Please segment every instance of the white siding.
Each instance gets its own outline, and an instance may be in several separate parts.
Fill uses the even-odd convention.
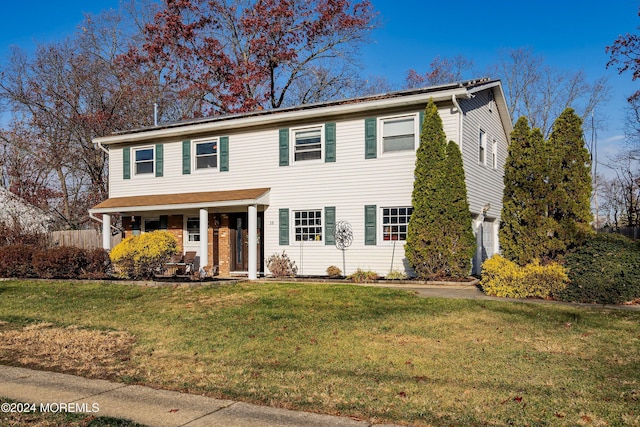
[[[370,269],[384,276],[392,268],[403,271],[407,269],[402,242],[383,242],[382,237],[382,207],[411,206],[415,152],[380,154],[374,159],[365,159],[364,117],[336,121],[336,163],[320,161],[290,162],[289,166],[279,167],[279,128],[215,135],[210,137],[229,136],[229,171],[194,171],[189,175],[182,175],[182,140],[164,141],[164,177],[149,176],[139,177],[132,174],[131,179],[124,181],[122,171],[122,146],[112,146],[110,156],[110,197],[119,197],[204,191],[214,191],[270,187],[269,206],[265,207],[264,220],[264,258],[283,250],[296,262],[301,275],[323,275],[330,264],[342,268],[342,253],[333,246],[328,246],[323,242],[295,242],[293,210],[323,209],[329,206],[336,208],[336,221],[347,221],[352,225],[354,237],[353,245],[346,251],[347,275],[359,268]],[[491,115],[476,109],[474,103],[464,119],[465,134],[463,152],[472,211],[488,201],[492,204],[492,211],[499,209],[502,192],[502,171],[485,170],[472,163],[475,155],[466,146],[473,146],[472,136],[481,120],[492,119]],[[364,240],[364,205],[377,205],[377,246],[366,246]],[[450,104],[439,109],[448,139],[459,142],[459,114]],[[283,247],[279,245],[279,208],[288,208],[290,212],[290,245]],[[500,128],[497,122],[487,131],[497,134]],[[479,95],[470,102],[478,103]],[[304,123],[310,125],[323,123]],[[480,179],[489,181],[480,183]]]

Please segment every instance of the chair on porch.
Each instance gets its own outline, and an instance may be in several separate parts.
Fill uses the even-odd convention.
[[[169,261],[165,265],[165,276],[176,276],[185,265],[183,261],[183,254],[175,254],[171,256]]]
[[[195,272],[194,265],[195,260],[196,256],[196,251],[187,251],[184,256],[183,261],[184,265],[185,263],[186,269],[185,274],[190,275],[194,273]]]

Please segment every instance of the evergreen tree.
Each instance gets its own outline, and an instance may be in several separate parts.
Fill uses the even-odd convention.
[[[434,102],[430,100],[426,108],[421,132],[420,145],[417,151],[414,175],[414,186],[412,196],[413,212],[409,222],[405,253],[409,262],[419,277],[426,278],[468,274],[469,262],[474,249],[472,233],[470,240],[466,228],[471,233],[471,226],[460,153],[457,147],[448,149],[442,122]]]
[[[543,136],[539,129],[530,130],[527,117],[521,117],[517,122],[512,132],[505,166],[504,179],[503,207],[499,235],[502,252],[505,257],[521,265],[528,263],[537,258],[541,258],[547,250],[548,238],[550,227],[547,211],[546,199],[548,191],[546,180],[548,164]]]
[[[583,138],[582,121],[572,108],[568,108],[555,120],[548,144],[551,157],[551,165],[549,169],[549,182],[551,186],[549,205],[549,216],[554,220],[554,237],[556,241],[554,257],[583,242],[590,231],[590,223],[592,219],[590,205],[590,197],[592,192],[591,169],[591,159]]]

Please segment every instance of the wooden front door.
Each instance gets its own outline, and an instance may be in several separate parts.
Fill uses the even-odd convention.
[[[235,272],[244,272],[248,271],[248,222],[247,213],[230,214],[229,229],[229,244],[230,252],[229,256],[230,262],[230,271]],[[257,259],[257,268],[258,272],[263,271],[262,264],[263,258],[262,247],[263,243],[262,232],[262,221],[263,215],[260,211],[258,214]]]

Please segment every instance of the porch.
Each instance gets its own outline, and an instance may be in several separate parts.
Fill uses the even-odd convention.
[[[256,280],[259,272],[264,271],[263,236],[264,211],[268,205],[270,189],[266,188],[244,190],[173,194],[149,196],[136,196],[108,199],[90,210],[91,215],[102,214],[103,235],[109,236],[112,225],[112,215],[121,215],[126,237],[155,230],[165,230],[174,235],[183,254],[189,251],[196,251],[195,269],[211,270],[216,266],[221,277],[230,277],[235,274],[247,276],[249,280]],[[110,238],[102,240],[104,249],[111,250]]]

